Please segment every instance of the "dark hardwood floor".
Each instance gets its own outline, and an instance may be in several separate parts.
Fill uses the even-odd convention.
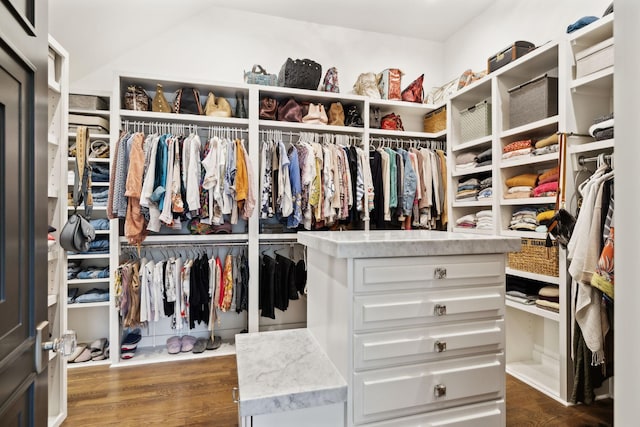
[[[225,427],[238,425],[236,405],[232,401],[231,390],[237,383],[235,356],[224,356],[197,360],[118,368],[100,366],[69,370],[68,381],[68,417],[63,427],[111,426],[206,426]],[[613,425],[613,404],[611,400],[598,401],[594,405],[566,407],[512,377],[507,376],[507,426],[521,427],[532,426],[545,426],[596,427]]]

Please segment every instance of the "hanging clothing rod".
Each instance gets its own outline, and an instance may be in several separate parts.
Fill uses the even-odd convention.
[[[249,242],[243,242],[231,241],[227,242],[223,241],[214,241],[210,243],[191,243],[187,242],[180,244],[173,244],[157,243],[143,244],[139,246],[128,244],[122,244],[121,247],[123,249],[143,250],[147,249],[151,250],[158,249],[185,248],[207,248],[221,246],[247,246]]]
[[[146,126],[150,131],[155,129],[170,130],[178,129],[182,131],[196,132],[201,131],[206,131],[213,132],[217,131],[226,132],[247,133],[250,131],[246,128],[232,127],[221,125],[214,125],[204,126],[196,124],[181,123],[161,122],[135,121],[123,120],[123,126],[129,131],[131,127],[136,128],[140,128],[144,130]]]
[[[342,136],[347,137],[351,139],[355,139],[362,140],[362,135],[339,134],[328,132],[309,132],[285,131],[277,129],[261,129],[259,132],[260,136],[275,137],[275,135],[283,136],[287,135],[291,137],[296,136],[313,135],[320,138],[326,135],[333,138],[333,137]]]
[[[278,240],[261,240],[259,241],[259,245],[266,245],[264,246],[271,245],[288,245],[301,244],[297,242],[297,238],[292,238],[294,239]]]
[[[600,156],[592,157],[587,157],[581,156],[578,158],[578,162],[580,165],[584,165],[585,163],[596,162],[601,159],[603,159],[598,157]],[[613,158],[613,154],[606,154],[603,156],[605,161],[607,160],[611,160]]]

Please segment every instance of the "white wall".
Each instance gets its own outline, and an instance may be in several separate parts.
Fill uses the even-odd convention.
[[[567,26],[583,16],[592,15],[600,18],[612,0],[497,0],[494,4],[468,23],[445,42],[445,64],[444,77],[446,82],[458,76],[465,70],[470,68],[477,72],[486,69],[487,59],[517,40],[527,40],[538,46],[548,41],[561,38],[566,32]]]
[[[149,19],[142,21],[128,17],[146,18],[144,14],[129,13],[125,6],[120,13],[114,13],[114,1],[95,3],[90,6],[76,0],[57,0],[52,3],[50,31],[59,42],[70,50],[71,90],[111,90],[114,71],[141,73],[227,82],[242,82],[243,72],[257,62],[272,73],[277,73],[287,57],[298,58],[310,58],[322,64],[323,71],[332,66],[338,67],[341,92],[350,92],[358,74],[368,71],[378,72],[389,67],[398,67],[406,73],[402,85],[406,85],[420,74],[425,73],[425,88],[437,85],[442,81],[442,44],[414,39],[315,24],[208,6],[192,16],[185,16],[180,2],[174,2],[178,6],[163,6],[161,15],[156,9]],[[79,31],[74,22],[94,23],[94,30]],[[95,52],[102,49],[105,53],[104,58]],[[173,7],[176,19],[171,19]]]

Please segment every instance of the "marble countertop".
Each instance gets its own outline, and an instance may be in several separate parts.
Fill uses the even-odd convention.
[[[347,383],[326,355],[310,332],[306,329],[299,329],[241,334],[236,335],[236,352],[239,392],[239,416],[248,416],[293,410],[342,402],[347,400]]]
[[[320,251],[334,257],[345,258],[397,257],[412,256],[505,253],[520,250],[521,239],[517,237],[509,237],[424,230],[374,230],[370,231],[337,231],[297,232],[297,241],[306,246]]]

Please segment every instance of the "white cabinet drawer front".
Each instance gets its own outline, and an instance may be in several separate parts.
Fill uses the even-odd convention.
[[[354,394],[354,420],[355,424],[420,413],[427,410],[432,410],[478,402],[485,400],[502,398],[505,380],[504,355],[501,353],[435,362],[369,371],[354,374]]]
[[[386,328],[398,326],[406,326],[476,318],[502,316],[504,312],[503,286],[445,290],[434,290],[418,292],[378,295],[354,296],[354,327],[356,331],[377,328]]]
[[[483,285],[501,283],[504,279],[504,255],[477,255],[472,256],[415,257],[411,258],[369,259],[359,259],[354,261],[355,283],[355,292],[406,290],[458,286]]]
[[[390,420],[366,424],[367,427],[413,427],[417,426],[424,427],[503,427],[506,417],[504,400],[499,400],[477,404],[469,405],[459,408],[453,408],[417,415]]]
[[[356,370],[408,363],[416,363],[445,358],[456,357],[484,352],[500,352],[504,347],[504,320],[489,320],[405,329],[397,331],[368,333],[354,335],[354,365]]]

